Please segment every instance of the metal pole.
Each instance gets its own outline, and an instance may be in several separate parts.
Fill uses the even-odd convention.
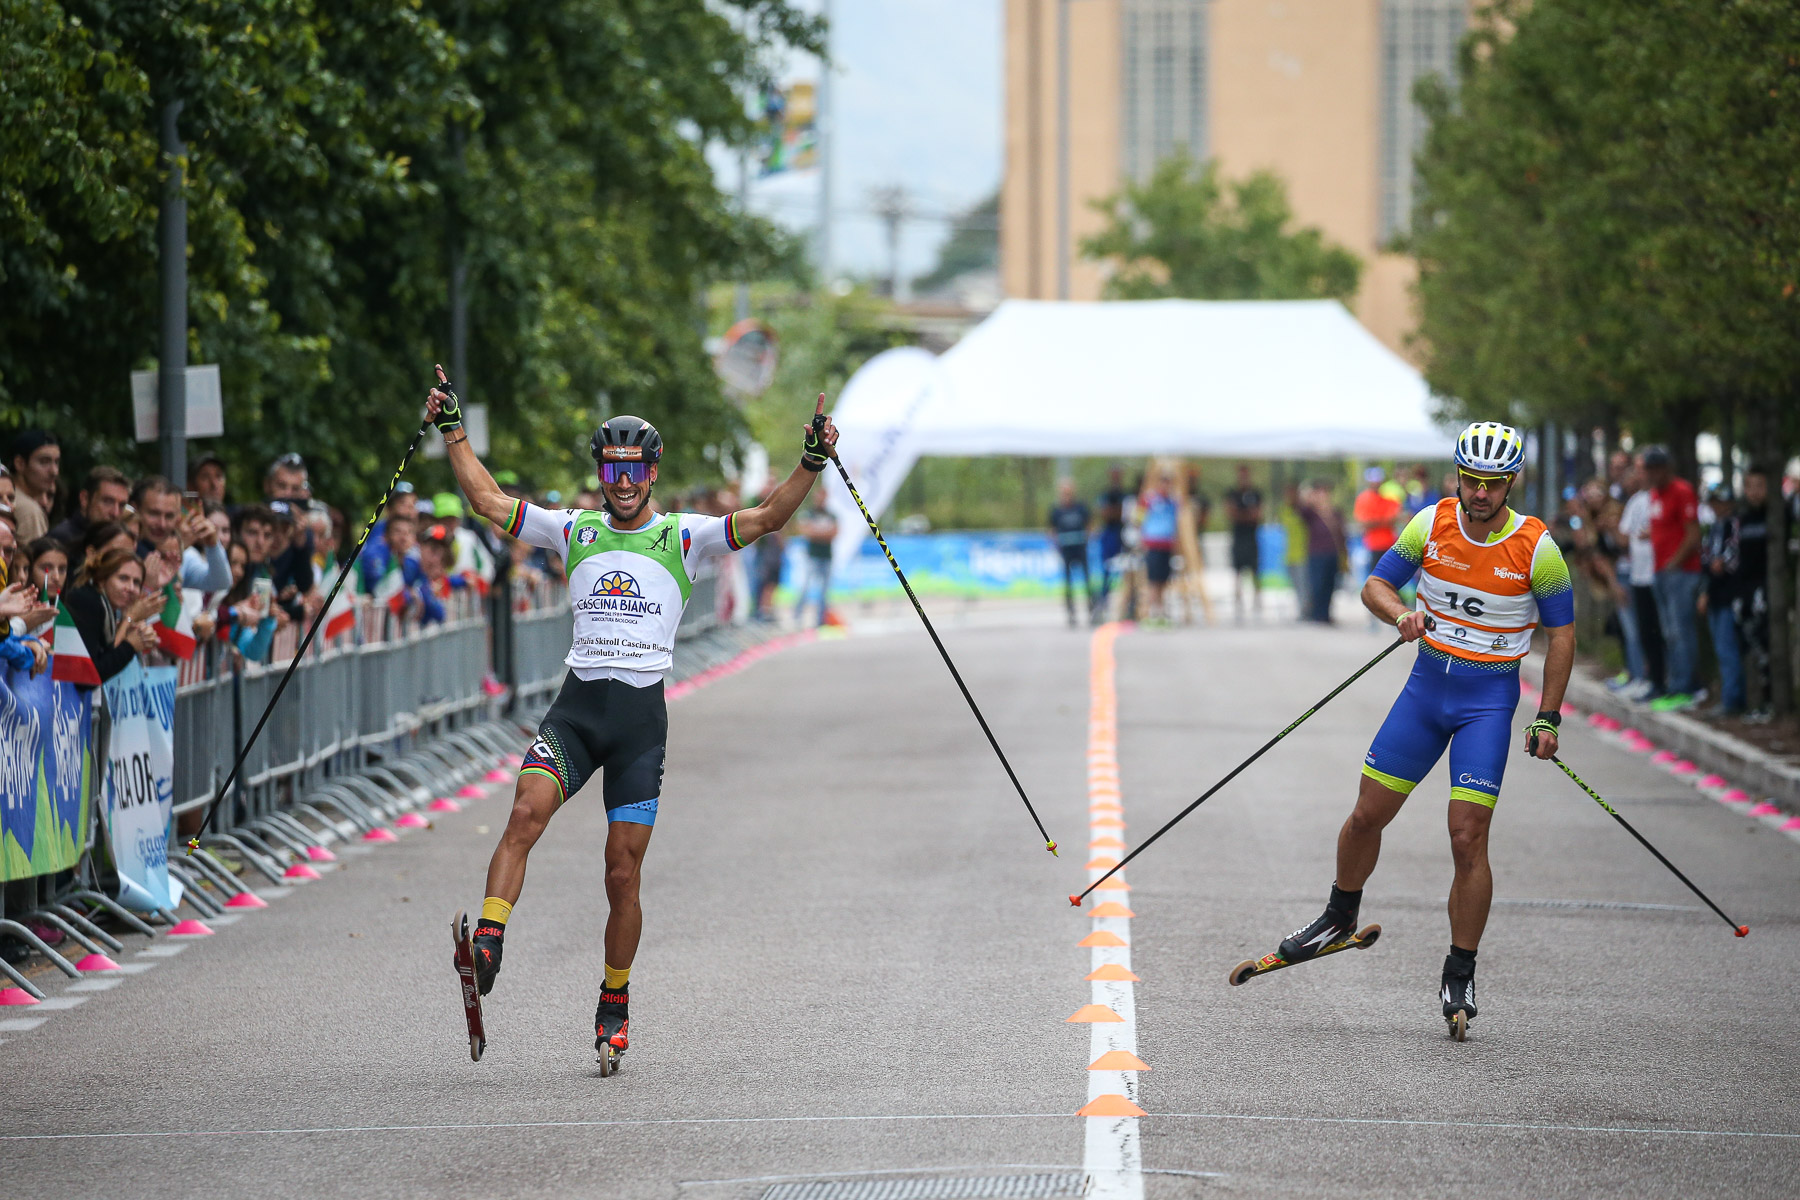
[[[1070,0],[1057,0],[1057,178],[1056,182],[1057,276],[1057,299],[1070,300],[1070,114],[1069,89],[1070,49]]]
[[[180,140],[178,121],[184,103],[177,99],[166,102],[161,113],[161,145],[166,173],[159,224],[161,304],[159,352],[158,397],[162,473],[177,487],[185,487],[187,442],[186,389],[188,295],[187,272],[187,215],[183,182],[185,149]]]
[[[467,266],[463,242],[463,223],[460,216],[460,186],[466,177],[465,169],[466,128],[458,121],[452,124],[450,133],[456,179],[459,186],[447,196],[449,274],[450,370],[460,398],[466,400],[472,392],[467,374],[467,341],[468,319]]]
[[[832,65],[830,53],[833,0],[822,0],[821,15],[825,24],[825,42],[816,97],[816,135],[819,169],[819,209],[816,235],[817,263],[821,284],[830,287],[833,268],[832,253],[832,130],[831,85]]]
[[[748,152],[740,147],[738,158],[740,176],[738,197],[740,212],[747,220],[750,208],[750,173]],[[734,321],[742,321],[750,316],[750,285],[747,277],[738,280],[735,290]]]

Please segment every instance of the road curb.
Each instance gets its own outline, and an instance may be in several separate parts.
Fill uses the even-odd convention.
[[[1800,815],[1800,768],[1691,717],[1676,713],[1657,713],[1616,696],[1579,664],[1571,677],[1566,698],[1583,711],[1601,713],[1644,732],[1651,740],[1698,765],[1703,771],[1723,776],[1752,794],[1766,798],[1788,815]]]

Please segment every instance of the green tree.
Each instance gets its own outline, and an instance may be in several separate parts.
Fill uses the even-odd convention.
[[[1794,173],[1800,146],[1800,10],[1782,0],[1672,0],[1650,7],[1623,0],[1496,0],[1462,48],[1462,86],[1455,99],[1429,82],[1419,94],[1434,123],[1419,160],[1421,197],[1410,245],[1419,262],[1420,335],[1430,381],[1454,414],[1510,412],[1519,421],[1630,430],[1640,441],[1662,437],[1692,473],[1695,435],[1706,428],[1750,446],[1755,461],[1778,472],[1800,439],[1800,199]],[[1787,665],[1793,577],[1781,535],[1772,532],[1769,583],[1777,661]],[[1791,703],[1790,675],[1778,671],[1777,702]],[[1782,526],[1782,505],[1771,503],[1772,527]]]
[[[1357,290],[1362,262],[1353,252],[1328,242],[1317,228],[1290,229],[1292,214],[1281,179],[1271,172],[1259,170],[1240,182],[1223,181],[1216,159],[1199,165],[1182,153],[1163,160],[1145,183],[1131,183],[1094,206],[1109,218],[1106,230],[1081,242],[1083,255],[1117,264],[1106,290],[1108,298],[1130,300],[1175,297],[1206,299],[1349,299]]]
[[[165,97],[182,98],[190,227],[191,360],[221,363],[230,435],[221,446],[240,482],[281,449],[307,452],[326,495],[345,504],[374,491],[414,422],[430,363],[448,355],[448,248],[462,246],[470,299],[469,399],[491,405],[498,464],[525,470],[566,461],[601,407],[637,410],[697,444],[741,428],[704,361],[700,296],[710,279],[794,257],[774,229],[740,214],[714,183],[703,148],[750,136],[743,101],[787,48],[818,49],[819,25],[783,0],[551,0],[523,7],[490,0],[212,0],[171,8],[86,0],[0,0],[0,287],[0,436],[26,423],[59,429],[80,457],[151,467],[154,452],[130,444],[125,373],[153,363],[156,341],[157,114]]]

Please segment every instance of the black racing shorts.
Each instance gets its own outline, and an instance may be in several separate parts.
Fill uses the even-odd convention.
[[[603,798],[608,820],[654,825],[665,762],[667,715],[662,681],[641,689],[611,678],[584,682],[571,672],[540,724],[537,737],[526,757],[520,773],[548,776],[558,787],[558,805],[582,788],[596,770],[603,771]]]
[[[1232,533],[1231,550],[1231,562],[1233,570],[1238,572],[1248,571],[1255,572],[1259,569],[1258,554],[1257,531],[1253,528],[1245,530],[1234,529]]]
[[[1167,584],[1172,576],[1173,551],[1168,549],[1145,548],[1144,553],[1144,563],[1148,582],[1159,586]]]

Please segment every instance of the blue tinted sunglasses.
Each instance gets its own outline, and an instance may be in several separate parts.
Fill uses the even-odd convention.
[[[640,461],[616,462],[607,461],[600,464],[600,477],[602,482],[610,484],[624,482],[643,483],[648,481],[652,464]]]

